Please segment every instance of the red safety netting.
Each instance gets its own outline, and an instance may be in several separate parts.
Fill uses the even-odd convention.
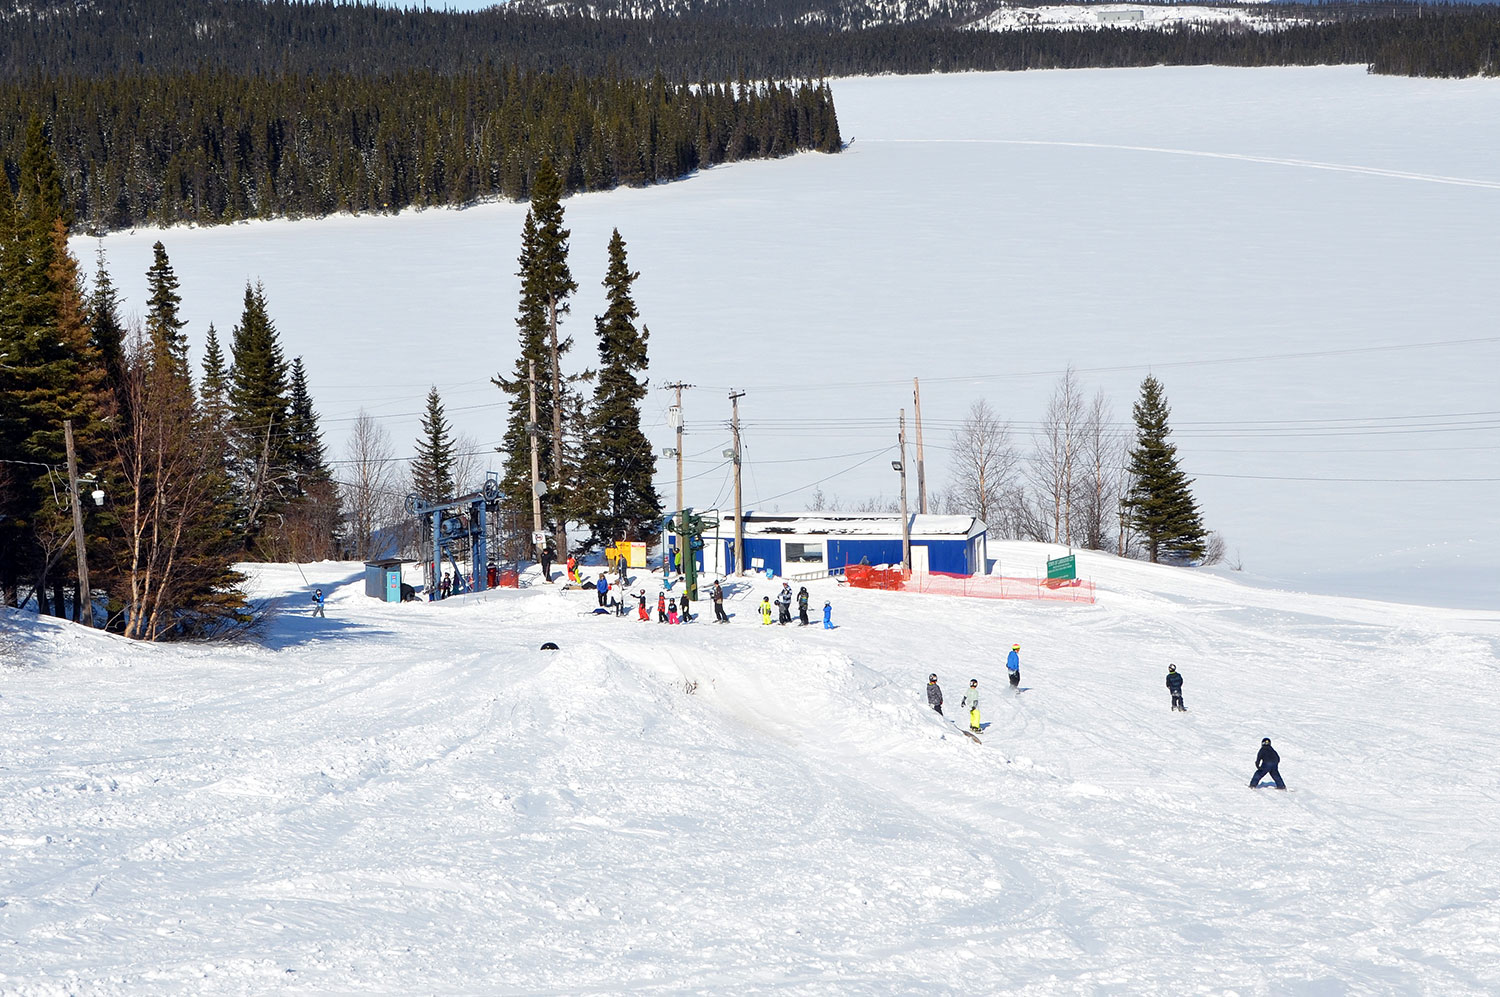
[[[1094,582],[1082,579],[1066,580],[995,576],[967,576],[935,572],[919,575],[908,574],[898,567],[861,565],[849,565],[844,573],[849,585],[856,588],[894,590],[975,598],[1073,602],[1091,604],[1096,601]]]

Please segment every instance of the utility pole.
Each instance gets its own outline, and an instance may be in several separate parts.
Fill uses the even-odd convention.
[[[92,628],[94,624],[90,582],[86,557],[85,535],[78,491],[79,485],[71,420],[65,420],[65,441],[74,531],[74,538],[77,555],[78,583],[78,597],[81,622]]]
[[[900,429],[898,439],[900,450],[900,458],[896,465],[901,474],[901,517],[903,564],[905,570],[909,572],[911,568],[910,529],[907,503],[906,446],[904,407],[900,413]]]
[[[925,467],[921,416],[920,407],[920,389],[918,379],[914,377],[914,410],[916,437],[917,480],[918,492],[918,505],[919,513],[924,515],[928,513],[927,497],[925,487]]]
[[[744,396],[745,392],[730,392],[729,398],[732,404],[733,467],[734,479],[735,523],[734,560],[737,576],[743,576],[743,517],[741,491],[741,477],[742,453],[737,404],[739,398]]]
[[[695,386],[682,382],[674,382],[664,386],[675,391],[675,400],[668,419],[675,426],[676,434],[675,456],[676,460],[676,527],[678,563],[680,572],[685,565],[689,552],[683,549],[686,539],[683,521],[684,502],[683,439],[685,424],[682,409],[682,391]]]
[[[537,547],[537,554],[539,558],[545,541],[536,541],[535,536],[544,532],[544,524],[542,516],[538,442],[537,438],[540,428],[537,424],[537,415],[535,360],[528,360],[529,409],[529,422],[527,428],[530,444],[530,461],[534,543]]]

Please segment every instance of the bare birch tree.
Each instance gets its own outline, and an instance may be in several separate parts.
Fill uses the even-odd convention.
[[[954,434],[951,476],[946,500],[949,508],[962,510],[989,524],[999,513],[1004,493],[1013,484],[1018,458],[1010,439],[1010,427],[981,399],[972,403],[960,427]]]
[[[1069,364],[1055,388],[1042,421],[1035,434],[1035,449],[1029,476],[1038,493],[1038,497],[1050,511],[1051,535],[1046,539],[1058,543],[1072,543],[1073,530],[1072,515],[1081,427],[1084,417],[1082,394],[1075,370]]]
[[[368,560],[382,553],[379,533],[404,518],[401,463],[395,456],[389,434],[362,409],[354,422],[346,452],[348,470],[339,490],[345,506],[350,553],[355,559]]]
[[[1085,412],[1079,429],[1072,517],[1073,536],[1078,544],[1088,549],[1103,550],[1111,546],[1116,530],[1119,494],[1117,487],[1119,469],[1124,463],[1125,437],[1113,426],[1111,405],[1101,388],[1096,393]]]

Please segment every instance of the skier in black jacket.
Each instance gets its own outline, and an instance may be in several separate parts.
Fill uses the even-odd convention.
[[[937,675],[934,673],[929,676],[927,688],[927,694],[929,705],[933,710],[941,715],[943,713],[942,708],[943,696],[937,681]]]
[[[1256,759],[1257,769],[1250,783],[1250,788],[1258,788],[1260,782],[1268,773],[1273,779],[1278,790],[1285,790],[1286,787],[1278,771],[1279,755],[1272,747],[1270,738],[1262,738],[1261,747]]]
[[[1165,683],[1170,692],[1171,698],[1171,707],[1173,711],[1186,711],[1181,692],[1183,681],[1181,674],[1177,672],[1174,664],[1169,664],[1169,668]]]
[[[717,622],[728,624],[729,620],[724,610],[723,605],[724,594],[720,583],[717,579],[712,587],[711,597]]]

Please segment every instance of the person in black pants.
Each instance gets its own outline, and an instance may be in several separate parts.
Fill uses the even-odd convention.
[[[934,711],[941,715],[943,714],[942,708],[943,696],[937,680],[937,675],[934,673],[929,676],[927,688],[927,694],[929,705]]]
[[[1262,738],[1261,747],[1256,759],[1257,769],[1250,783],[1250,788],[1258,788],[1260,782],[1268,773],[1274,781],[1277,790],[1285,790],[1286,786],[1278,772],[1279,754],[1273,749],[1270,738]]]
[[[1169,668],[1165,683],[1170,692],[1173,711],[1186,711],[1181,692],[1183,681],[1181,674],[1177,672],[1174,664],[1169,664]]]
[[[717,622],[728,623],[729,620],[724,610],[723,605],[724,594],[720,582],[716,579],[711,592],[711,597]]]

